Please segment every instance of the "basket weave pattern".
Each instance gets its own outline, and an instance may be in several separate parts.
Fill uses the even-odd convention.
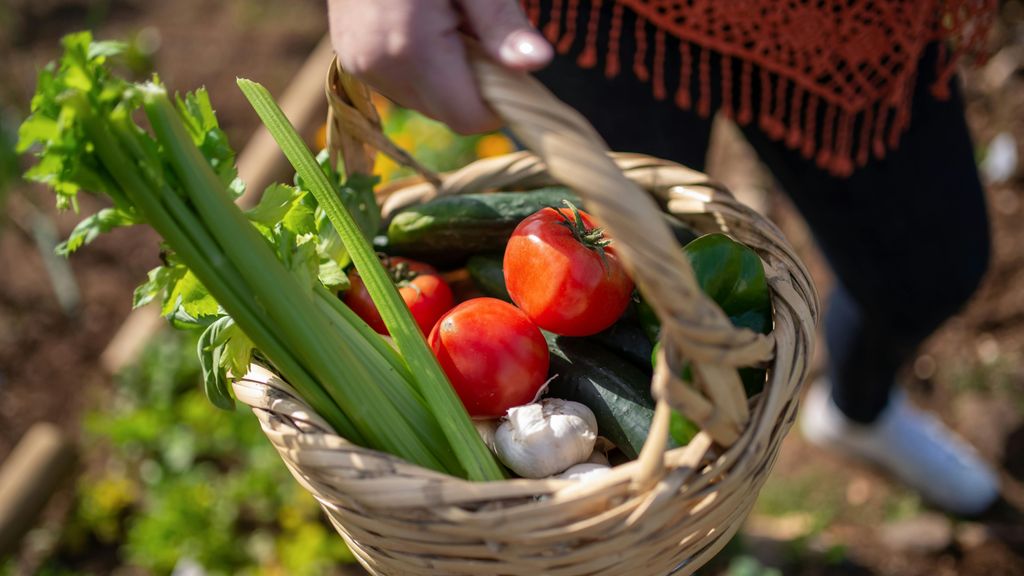
[[[384,189],[384,216],[400,207],[439,195],[499,189],[529,189],[562,183],[574,188],[615,239],[623,261],[663,321],[663,356],[651,387],[658,402],[651,434],[639,458],[587,483],[552,480],[511,480],[478,484],[420,468],[392,456],[355,445],[338,436],[279,378],[259,366],[233,384],[237,397],[252,408],[265,432],[296,479],[318,499],[329,518],[364,566],[375,575],[637,575],[690,574],[718,552],[738,530],[772,468],[781,443],[791,425],[811,357],[819,304],[810,277],[777,228],[702,174],[670,162],[634,154],[607,154],[603,143],[584,120],[525,77],[508,73],[476,58],[474,63],[484,96],[530,150],[484,160],[439,178],[422,169],[421,176]],[[774,330],[768,337],[732,328],[724,314],[699,291],[686,261],[656,211],[666,209],[701,233],[723,231],[756,250],[763,260],[774,306]],[[334,150],[345,150],[349,168],[372,166],[372,148],[395,156],[366,108],[363,89],[333,67],[328,82]],[[665,451],[670,407],[681,411],[703,429],[688,446]],[[769,366],[766,390],[750,402],[744,397],[735,368],[761,363]],[[694,364],[695,384],[684,383],[674,376],[684,358]]]

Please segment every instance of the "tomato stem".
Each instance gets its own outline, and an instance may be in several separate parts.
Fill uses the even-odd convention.
[[[412,269],[407,262],[394,262],[389,255],[378,253],[379,258],[393,283],[399,288],[407,286],[413,280],[419,276],[420,272]]]
[[[566,198],[562,201],[572,213],[572,219],[561,210],[556,210],[563,220],[562,224],[568,228],[576,239],[586,248],[597,252],[607,275],[612,274],[605,249],[613,242],[604,236],[603,227],[588,228],[576,206]]]

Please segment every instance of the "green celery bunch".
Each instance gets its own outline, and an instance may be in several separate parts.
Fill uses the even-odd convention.
[[[221,408],[233,405],[226,372],[240,377],[254,353],[274,367],[316,411],[342,435],[356,443],[393,454],[421,466],[477,480],[501,479],[502,474],[434,360],[423,357],[426,346],[417,330],[418,344],[409,338],[416,325],[394,305],[399,299],[393,286],[375,285],[372,294],[398,341],[401,356],[337,299],[335,290],[345,284],[343,268],[351,258],[364,278],[384,275],[364,235],[375,224],[367,209],[350,212],[341,199],[372,199],[372,180],[364,178],[345,181],[302,147],[298,186],[273,185],[256,208],[245,214],[232,202],[243,188],[234,169],[234,155],[217,123],[206,92],[198,91],[172,100],[159,80],[131,84],[112,73],[109,60],[124,49],[120,43],[94,42],[89,32],[66,36],[64,57],[41,72],[31,114],[20,130],[19,150],[37,149],[38,162],[25,176],[53,187],[59,207],[77,209],[76,195],[81,189],[108,196],[113,205],[82,221],[62,249],[69,253],[105,231],[142,222],[157,230],[165,243],[165,265],[154,270],[134,298],[137,306],[162,297],[166,314],[179,325],[204,328],[199,348],[209,398]],[[276,137],[293,127],[271,126]],[[134,120],[142,114],[150,129],[144,129]],[[293,164],[300,154],[286,149]]]

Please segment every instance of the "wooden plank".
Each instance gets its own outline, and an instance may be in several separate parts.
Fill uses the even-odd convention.
[[[20,539],[33,525],[52,494],[71,476],[75,462],[75,450],[59,429],[52,424],[40,422],[31,427],[0,467],[0,557],[13,552]]]

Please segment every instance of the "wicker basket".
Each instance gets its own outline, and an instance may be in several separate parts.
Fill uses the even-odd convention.
[[[384,189],[384,212],[438,195],[501,189],[528,189],[560,183],[573,187],[614,238],[621,258],[663,321],[663,351],[651,387],[658,402],[651,433],[638,459],[613,469],[610,474],[584,484],[554,480],[512,480],[478,484],[420,468],[395,457],[355,445],[336,435],[284,381],[259,366],[233,385],[239,399],[250,406],[294,477],[318,499],[329,518],[363,565],[374,575],[638,575],[691,574],[719,551],[740,528],[772,468],[781,443],[791,425],[811,357],[818,303],[809,275],[775,227],[702,174],[673,163],[636,154],[610,154],[587,122],[528,76],[511,73],[474,56],[473,63],[484,97],[530,150],[475,162],[442,178],[427,172],[383,137],[366,89],[333,65],[328,76],[330,147],[344,154],[349,171],[369,171],[376,149],[419,171],[421,176]],[[774,307],[774,330],[767,336],[733,328],[721,310],[701,293],[686,260],[658,212],[666,209],[701,232],[724,231],[755,249],[764,262]],[[670,407],[680,410],[703,429],[688,446],[665,451]],[[747,401],[735,367],[768,365],[769,383],[760,395]],[[696,383],[688,384],[672,376],[685,358],[692,362]]]

